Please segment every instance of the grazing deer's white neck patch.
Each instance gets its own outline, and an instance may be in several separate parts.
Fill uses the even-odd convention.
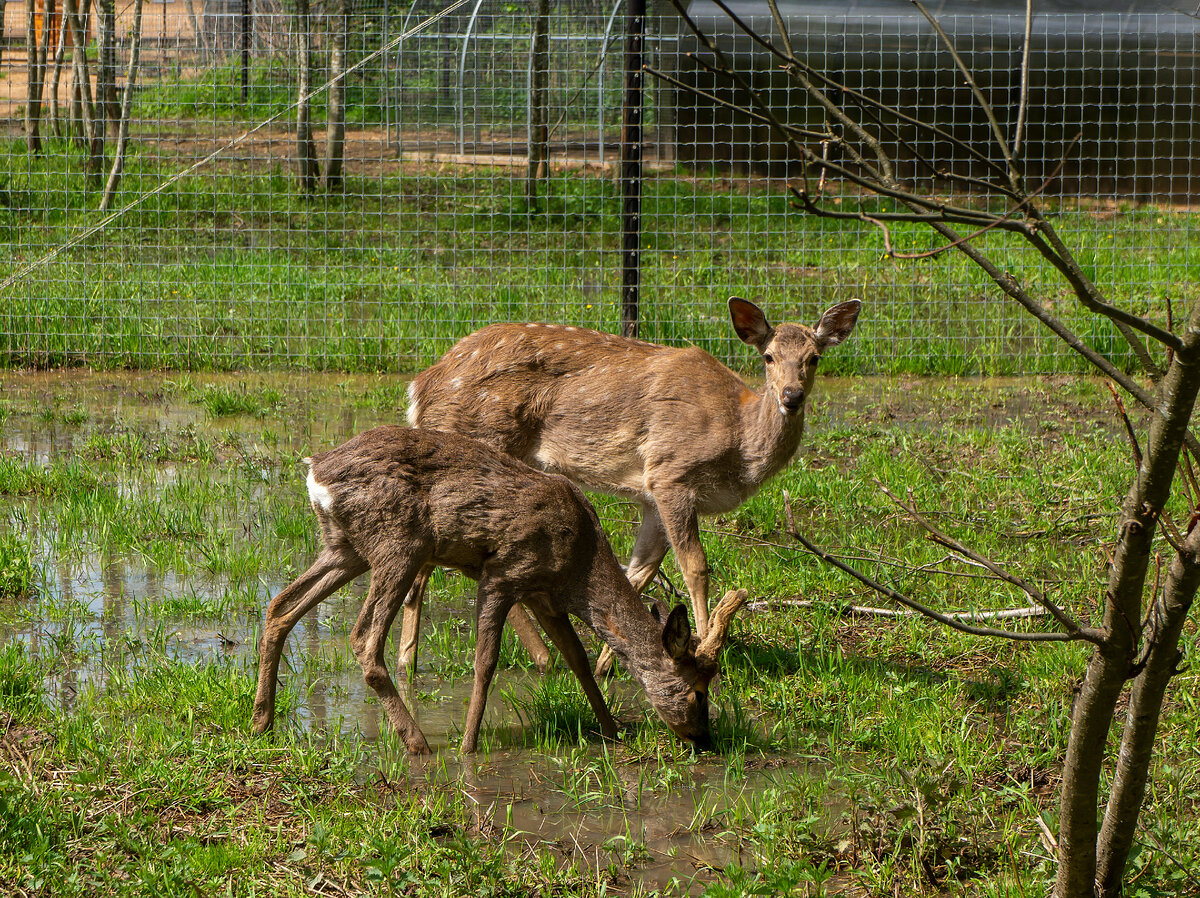
[[[307,485],[310,501],[314,505],[319,507],[324,510],[329,510],[333,503],[333,497],[328,488],[316,480],[313,472],[310,467],[307,479]],[[305,463],[311,465],[311,459],[304,459]]]

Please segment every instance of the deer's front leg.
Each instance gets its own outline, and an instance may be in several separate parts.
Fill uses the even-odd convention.
[[[368,567],[360,558],[324,548],[311,567],[272,599],[267,609],[259,646],[259,661],[258,682],[252,720],[252,731],[262,733],[272,729],[273,723],[279,663],[286,637],[304,615],[336,590],[364,572]]]
[[[626,570],[626,575],[634,589],[640,594],[653,579],[658,571],[670,545],[667,534],[657,507],[652,503],[643,503],[642,508],[642,518],[631,555]]]
[[[350,635],[351,646],[363,670],[365,682],[377,693],[393,728],[403,740],[409,752],[415,754],[430,753],[430,748],[424,735],[399,694],[387,670],[384,658],[387,634],[420,567],[419,563],[400,564],[393,568],[378,566],[373,571],[370,590]]]
[[[508,612],[507,620],[516,633],[520,641],[529,653],[535,665],[540,673],[545,673],[550,661],[550,653],[546,644],[529,614],[521,604],[513,604]]]
[[[497,665],[503,626],[513,600],[505,595],[490,582],[486,574],[480,580],[476,608],[476,644],[474,670],[475,676],[462,738],[462,752],[469,753],[476,751],[479,732],[490,684]]]

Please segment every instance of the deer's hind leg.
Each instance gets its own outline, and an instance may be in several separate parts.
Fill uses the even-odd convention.
[[[347,548],[335,549],[326,546],[309,569],[275,596],[268,606],[259,646],[259,676],[252,721],[252,731],[260,733],[270,730],[273,724],[278,668],[286,637],[303,616],[335,591],[368,569],[368,564]]]
[[[429,753],[430,748],[424,735],[399,694],[386,666],[384,656],[388,632],[413,582],[426,563],[424,557],[396,553],[397,562],[377,565],[373,570],[370,590],[350,635],[351,646],[362,668],[365,681],[378,695],[393,729],[403,740],[409,752],[414,754]]]

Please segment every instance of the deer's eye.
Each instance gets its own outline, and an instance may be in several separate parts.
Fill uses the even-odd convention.
[[[765,353],[763,357],[766,364],[771,364],[775,362],[774,356],[770,353]]]

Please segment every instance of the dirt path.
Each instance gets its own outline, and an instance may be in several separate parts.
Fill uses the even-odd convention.
[[[4,7],[3,40],[0,50],[0,119],[23,118],[28,88],[27,48],[25,43],[26,25],[25,4],[19,0],[8,0]],[[188,16],[187,3],[180,0],[148,0],[143,6],[143,35],[142,68],[163,64],[177,55],[180,42],[190,45],[195,42],[195,30]],[[131,30],[133,23],[133,4],[127,0],[117,0],[117,30],[122,36]],[[68,75],[64,74],[59,82],[59,103],[66,103]],[[123,81],[126,54],[120,53],[119,78]],[[199,15],[203,0],[195,0],[194,7]],[[94,16],[90,33],[95,36]],[[64,65],[69,66],[69,57]]]

